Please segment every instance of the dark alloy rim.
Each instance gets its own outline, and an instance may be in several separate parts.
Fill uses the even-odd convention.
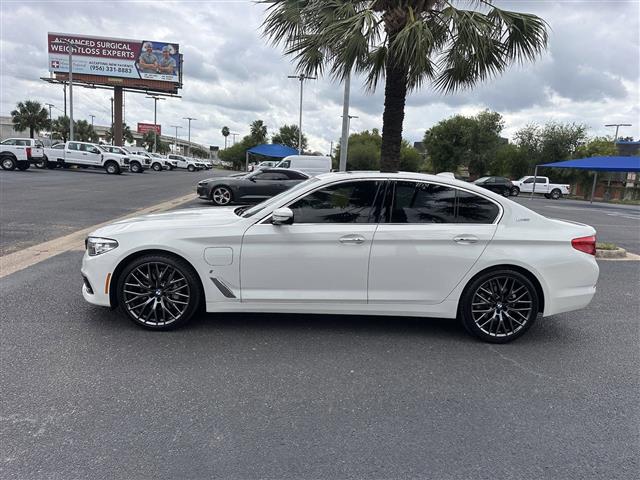
[[[180,319],[188,308],[191,293],[188,282],[183,274],[173,266],[160,262],[149,262],[138,266],[127,275],[124,284],[124,305],[128,312],[138,321],[151,326],[167,326]]]
[[[488,280],[477,288],[472,298],[471,313],[476,326],[484,333],[493,337],[508,337],[517,333],[529,322],[533,306],[531,294],[528,287],[514,277],[506,276],[497,276]]]

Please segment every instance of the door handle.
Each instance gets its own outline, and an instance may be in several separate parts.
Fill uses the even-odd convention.
[[[338,242],[345,244],[361,244],[365,242],[365,238],[363,236],[355,234],[350,234],[352,235],[346,235],[340,238]]]
[[[472,235],[460,235],[453,238],[453,239],[456,243],[463,244],[470,244],[477,243],[478,239],[478,238]]]

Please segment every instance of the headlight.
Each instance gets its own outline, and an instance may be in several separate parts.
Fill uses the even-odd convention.
[[[204,180],[199,182],[198,181],[198,186],[204,186],[208,184],[209,182],[208,180]]]
[[[104,238],[96,237],[88,237],[86,241],[86,246],[87,252],[89,256],[96,256],[114,249],[119,246],[116,240]]]

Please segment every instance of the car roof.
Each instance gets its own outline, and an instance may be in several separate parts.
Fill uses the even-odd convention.
[[[295,169],[286,168],[280,167],[262,167],[258,169],[260,170],[258,171],[268,172],[284,172],[282,173],[291,172],[295,172],[306,176],[308,177],[310,176],[306,173],[302,171]]]

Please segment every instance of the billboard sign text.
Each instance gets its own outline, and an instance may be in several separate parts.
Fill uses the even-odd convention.
[[[157,135],[161,135],[161,125],[157,124],[142,123],[138,123],[137,126],[137,133],[145,135],[144,134],[150,131],[155,131]]]
[[[179,83],[181,78],[180,73],[181,61],[178,44],[145,40],[127,40],[111,38],[75,35],[52,33],[48,33],[48,51],[49,71],[53,73],[69,73],[68,40],[72,45],[73,67],[73,74],[80,74],[121,78],[152,80]]]

